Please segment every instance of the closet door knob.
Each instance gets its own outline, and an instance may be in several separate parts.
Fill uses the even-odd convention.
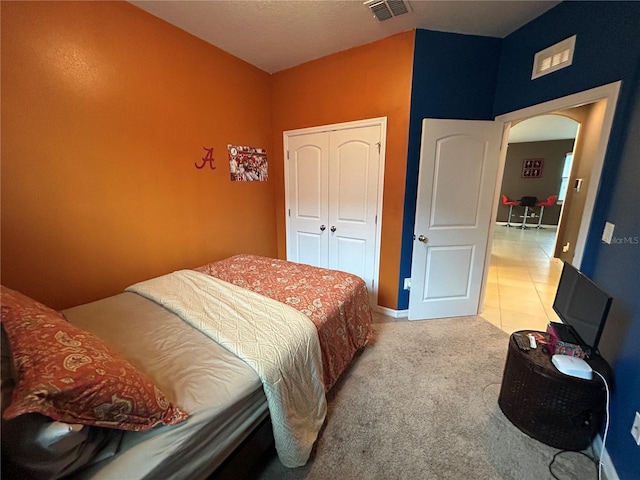
[[[422,235],[421,234],[418,238],[419,241],[425,243],[427,243],[428,240],[426,236]]]
[[[331,226],[331,229],[330,227],[331,232],[335,232],[336,231],[336,227],[335,226]]]
[[[325,231],[326,227],[325,225],[321,225],[320,228],[321,231]]]

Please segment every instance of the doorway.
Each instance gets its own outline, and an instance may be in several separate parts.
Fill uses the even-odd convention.
[[[589,121],[590,106],[537,116],[515,123],[509,131],[509,142],[500,191],[501,202],[495,221],[507,228],[548,229],[556,230],[563,216],[580,213],[568,208],[565,199],[573,193],[568,188],[572,166],[576,167],[582,158],[578,157],[573,161],[574,146],[581,141],[576,142],[582,121]],[[518,202],[523,196],[534,196],[540,205],[527,210],[526,222],[523,226],[525,209],[519,205],[504,205],[504,198],[510,203]],[[528,167],[535,164],[536,168]],[[555,246],[550,246],[555,251]]]
[[[511,126],[520,121],[542,115],[561,112],[571,118],[582,120],[582,145],[577,140],[575,153],[590,158],[579,168],[575,165],[568,181],[573,198],[565,200],[567,214],[563,213],[558,226],[557,241],[550,239],[550,233],[536,229],[534,235],[540,237],[532,243],[546,242],[547,252],[552,254],[546,268],[539,268],[535,263],[544,259],[532,246],[531,238],[520,253],[496,237],[496,229],[505,227],[492,225],[485,264],[485,277],[480,315],[508,333],[525,328],[544,330],[548,321],[556,318],[551,307],[562,265],[561,259],[580,267],[592,214],[619,88],[619,82],[605,86],[552,101],[498,117],[505,125],[505,143]],[[504,173],[506,157],[506,148],[502,148],[494,206],[494,219],[497,215],[500,190]],[[491,267],[492,255],[503,249],[503,272]],[[589,122],[583,114],[592,110],[595,114]],[[576,178],[583,178],[578,191],[574,188]],[[569,241],[571,251],[562,252],[562,248]],[[523,236],[531,231],[518,229],[517,235]],[[555,244],[550,248],[549,242]]]

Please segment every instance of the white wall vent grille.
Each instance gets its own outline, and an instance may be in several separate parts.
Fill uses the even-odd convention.
[[[380,22],[409,12],[409,6],[407,0],[369,0],[364,2],[364,5],[368,7],[373,14]]]
[[[576,37],[575,35],[560,42],[537,53],[534,58],[532,76],[531,78],[534,79],[561,69],[567,67],[572,64],[573,57],[575,46]]]

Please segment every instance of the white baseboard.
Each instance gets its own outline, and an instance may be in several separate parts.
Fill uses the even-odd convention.
[[[602,471],[606,480],[620,480],[615,468],[605,446],[604,452],[602,452]],[[602,447],[602,438],[599,433],[593,441],[592,445],[596,456],[600,455]]]
[[[394,318],[404,318],[408,317],[408,310],[395,310],[385,307],[379,306],[379,305],[375,307],[376,311],[383,314],[384,315]]]

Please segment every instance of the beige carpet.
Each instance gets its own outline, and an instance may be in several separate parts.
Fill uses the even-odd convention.
[[[302,468],[288,469],[280,464],[273,450],[268,451],[261,463],[247,472],[236,472],[236,478],[266,479],[518,479],[552,479],[548,466],[557,450],[532,439],[512,425],[500,411],[497,401],[507,348],[508,335],[479,317],[375,324],[373,342],[361,355],[330,396],[328,418],[309,463]],[[586,458],[576,453],[561,454],[552,469],[559,479],[597,479],[597,467]]]

